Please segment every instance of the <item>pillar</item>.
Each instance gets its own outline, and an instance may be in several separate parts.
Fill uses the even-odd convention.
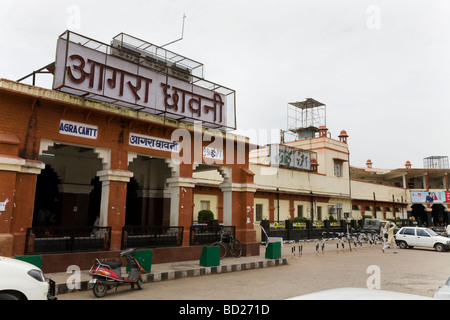
[[[248,169],[235,166],[232,170],[231,196],[232,208],[232,218],[231,225],[236,226],[236,236],[243,246],[243,254],[247,256],[255,255],[259,255],[259,245],[256,241],[256,231],[254,227],[254,197],[257,187],[253,182],[254,173]],[[225,193],[224,195],[224,202],[225,200]]]
[[[14,202],[12,213],[11,227],[10,231],[13,237],[13,242],[12,255],[23,255],[25,250],[27,230],[32,227],[33,219],[35,194],[37,177],[45,167],[45,164],[39,161],[35,161],[29,160],[22,166],[20,174],[19,171],[16,176],[16,180]]]
[[[190,234],[190,229],[193,219],[194,204],[193,201],[193,190],[195,186],[196,180],[192,178],[193,169],[192,164],[177,164],[171,159],[166,159],[166,162],[171,169],[171,177],[166,180],[171,197],[170,208],[170,226],[180,226],[184,227],[183,240],[182,246],[189,246]]]
[[[20,142],[19,138],[15,134],[0,133],[0,239],[0,256],[10,256],[23,253],[25,249],[25,241],[27,229],[32,226],[36,182],[36,178],[45,165],[39,161],[29,160],[18,157]]]
[[[9,256],[23,254],[25,249],[25,241],[27,230],[32,226],[36,180],[37,175],[45,167],[40,161],[29,161],[19,158],[13,158],[0,156],[0,252],[0,256]]]
[[[100,217],[99,226],[104,227],[108,226],[111,227],[111,239],[110,250],[121,250],[122,229],[125,224],[127,189],[127,184],[133,175],[133,173],[127,170],[118,170],[108,169],[97,172],[97,175],[102,183],[102,189],[100,211]]]

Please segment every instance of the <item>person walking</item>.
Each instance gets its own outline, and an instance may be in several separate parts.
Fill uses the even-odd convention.
[[[448,224],[446,229],[447,235],[447,237],[450,237],[450,224]]]
[[[382,249],[383,254],[385,251],[385,249],[390,248],[390,245],[393,244],[393,247],[394,253],[397,253],[397,249],[395,240],[394,231],[396,226],[394,222],[388,221],[386,224],[386,228],[388,236],[386,243]]]

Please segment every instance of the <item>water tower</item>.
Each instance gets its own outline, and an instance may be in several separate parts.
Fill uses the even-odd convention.
[[[288,108],[287,117],[288,121],[287,126],[288,130],[296,135],[296,139],[299,140],[314,138],[319,130],[320,126],[326,127],[326,105],[312,98],[307,98],[305,101],[288,103]]]

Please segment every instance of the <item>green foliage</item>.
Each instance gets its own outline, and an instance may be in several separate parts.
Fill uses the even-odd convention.
[[[202,210],[198,212],[198,219],[197,217],[198,222],[206,222],[214,219],[214,213],[210,210]]]

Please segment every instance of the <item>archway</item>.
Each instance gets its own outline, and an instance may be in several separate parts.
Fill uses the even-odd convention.
[[[89,147],[47,141],[43,144],[41,140],[41,145],[44,145],[45,150],[42,150],[38,159],[46,164],[46,169],[38,176],[37,181],[34,218],[33,225],[60,226],[92,226],[96,218],[99,214],[99,206],[101,194],[99,190],[99,180],[95,180],[97,172],[102,170],[102,162],[93,148]],[[46,206],[52,207],[51,219],[44,219],[46,223],[43,223],[43,212],[41,208]]]
[[[445,207],[441,204],[433,204],[432,207],[432,221],[434,226],[446,226],[447,221],[447,215],[445,211]]]
[[[159,158],[150,156],[133,154],[128,169],[133,173],[133,177],[127,185],[126,225],[131,226],[170,226],[170,202],[171,204],[170,192],[166,184],[166,180],[171,177],[171,171],[164,158]]]
[[[422,224],[427,223],[428,219],[427,213],[424,206],[421,204],[414,204],[410,207],[412,208],[411,215],[417,221],[419,225],[424,225]]]

